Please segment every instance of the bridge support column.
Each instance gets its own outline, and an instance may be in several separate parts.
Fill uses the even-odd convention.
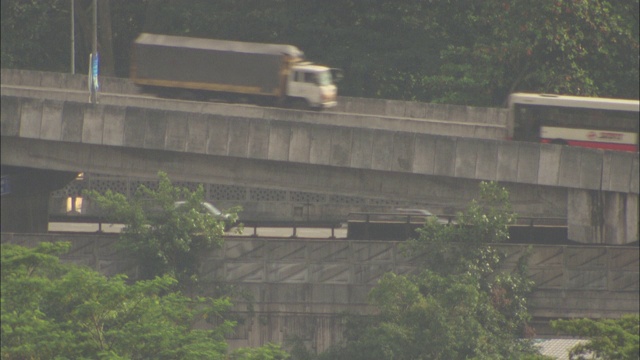
[[[8,166],[2,166],[2,175],[5,189],[1,197],[1,216],[0,227],[2,232],[33,233],[44,233],[48,232],[49,210],[49,199],[51,191],[62,188],[76,177],[78,173],[70,172],[45,170]]]
[[[604,230],[604,236],[607,244],[619,245],[637,241],[639,240],[638,231],[638,194],[606,193],[605,203]]]
[[[568,224],[568,236],[570,240],[588,244],[597,244],[620,245],[638,241],[638,214],[638,194],[627,193],[627,194],[611,192],[569,189],[567,210]]]

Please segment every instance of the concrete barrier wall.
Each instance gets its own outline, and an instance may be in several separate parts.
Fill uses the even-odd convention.
[[[401,249],[403,242],[374,240],[268,239],[236,238],[232,236],[226,238],[223,246],[206,256],[204,272],[207,277],[234,283],[295,283],[375,286],[384,273],[392,271],[398,274],[412,274],[416,272],[420,257],[407,257]],[[547,290],[596,290],[633,293],[639,298],[640,282],[640,249],[636,246],[603,246],[533,245],[528,264],[530,276],[536,283],[536,289]],[[62,258],[72,261],[79,261],[110,276],[120,273],[135,275],[128,255],[115,247],[118,235],[54,234],[31,234],[1,233],[2,244],[14,244],[33,247],[42,242],[70,241],[72,245],[71,251]],[[512,269],[531,245],[499,244],[495,246],[506,255],[503,269]],[[367,304],[366,295],[360,294],[355,304]],[[636,303],[634,308],[610,309],[621,313],[637,308],[640,304]],[[109,261],[117,264],[105,266]]]
[[[87,81],[88,77],[87,74],[77,74],[48,72],[13,69],[1,69],[0,73],[2,85],[11,85],[33,87],[64,89],[79,91],[89,91]],[[100,91],[107,93],[128,94],[138,93],[141,91],[130,80],[125,78],[105,77],[99,77]]]
[[[0,72],[1,83],[11,85],[65,89],[80,90],[88,90],[87,79],[87,75],[47,72],[13,69],[1,69]]]
[[[506,127],[499,125],[480,123],[458,122],[450,120],[438,120],[416,119],[330,112],[298,111],[284,109],[260,107],[251,105],[233,105],[229,104],[172,100],[149,97],[132,97],[124,88],[131,84],[121,81],[117,81],[108,86],[117,89],[112,93],[100,93],[99,98],[100,105],[110,105],[122,107],[139,107],[170,111],[181,111],[193,113],[241,117],[256,119],[293,121],[301,123],[322,124],[346,127],[351,127],[443,135],[490,139],[504,139],[506,135]],[[17,87],[3,84],[2,95],[43,100],[68,101],[89,103],[89,93],[85,90],[54,90],[50,88],[29,88]]]
[[[500,108],[476,107],[408,101],[346,97],[340,97],[336,108],[330,112],[338,112],[373,115],[378,116],[438,120],[467,123],[488,124],[506,127],[507,117],[507,110]],[[36,86],[75,90],[88,90],[86,75],[10,69],[1,69],[2,85]],[[104,93],[129,94],[141,92],[128,78],[100,77],[100,91]]]
[[[193,107],[207,108],[207,104],[179,103],[186,108],[179,110],[171,110],[153,107],[165,103],[150,99],[146,107],[138,106],[94,105],[78,102],[16,97],[2,95],[2,136],[176,152],[315,165],[327,165],[335,167],[483,180],[639,194],[638,153],[615,152],[547,144],[526,143],[455,137],[456,131],[446,137],[408,131],[398,131],[324,124],[311,113],[307,114],[308,118],[289,119],[290,112],[256,107],[242,108],[248,116],[209,114]]]
[[[340,97],[335,111],[363,114],[378,115],[382,115],[394,117],[403,117],[419,119],[432,119],[470,123],[477,123],[492,124],[506,127],[507,124],[508,110],[501,108],[479,107],[446,104],[428,103],[413,101],[408,101],[344,97]]]
[[[336,343],[342,338],[342,313],[367,314],[374,310],[367,302],[368,293],[384,273],[392,271],[398,274],[416,274],[419,258],[409,258],[403,255],[398,242],[376,241],[261,239],[249,239],[227,238],[222,248],[208,254],[203,270],[208,278],[230,283],[253,297],[253,313],[248,312],[249,302],[237,298],[235,310],[245,318],[231,339],[232,346],[258,346],[270,341],[281,342],[297,336],[319,352]],[[538,286],[530,298],[530,311],[535,318],[569,318],[573,317],[608,318],[639,312],[639,247],[606,247],[534,246],[528,263],[531,276]],[[31,246],[43,241],[72,241],[72,250],[62,258],[67,261],[92,267],[107,275],[124,273],[135,279],[138,270],[123,252],[114,249],[115,236],[62,235],[46,234],[12,234],[2,233],[0,237],[2,244],[10,243]],[[512,269],[527,250],[527,245],[498,245],[506,255],[505,269]]]

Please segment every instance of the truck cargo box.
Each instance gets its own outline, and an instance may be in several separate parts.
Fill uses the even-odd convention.
[[[262,44],[153,34],[143,33],[134,41],[132,53],[131,77],[135,84],[144,85],[231,92],[236,93],[281,96],[284,85],[282,75],[289,61],[302,58],[302,52],[294,46],[288,45]]]

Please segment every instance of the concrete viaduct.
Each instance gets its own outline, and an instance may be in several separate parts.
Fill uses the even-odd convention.
[[[463,192],[472,197],[477,181],[494,180],[513,187],[515,194],[549,193],[560,202],[568,224],[569,239],[585,243],[623,244],[638,241],[638,153],[612,152],[555,145],[504,141],[504,113],[497,109],[448,108],[455,118],[446,118],[446,111],[433,111],[425,104],[386,101],[377,106],[366,106],[367,100],[347,99],[341,111],[327,113],[161,99],[138,95],[126,79],[106,79],[98,106],[88,103],[87,91],[81,88],[83,76],[63,74],[2,70],[1,114],[2,166],[17,193],[2,196],[3,208],[17,209],[30,203],[19,215],[46,213],[46,205],[35,200],[25,201],[25,193],[36,194],[35,188],[51,190],[71,174],[81,171],[126,176],[154,177],[160,169],[176,180],[228,184],[257,185],[272,188],[401,199],[421,199]],[[40,174],[10,177],[20,168],[47,170],[45,178],[57,184],[43,187]],[[377,107],[378,116],[349,112]],[[526,209],[536,204],[527,203],[515,210],[525,216],[532,216]],[[437,116],[442,119],[426,119],[419,116]],[[22,200],[17,190],[23,187]]]

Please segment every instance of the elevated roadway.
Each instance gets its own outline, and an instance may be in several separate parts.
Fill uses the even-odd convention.
[[[271,120],[295,120],[302,123],[315,123],[319,121],[327,125],[354,127],[363,127],[371,129],[412,131],[410,132],[490,139],[504,139],[506,135],[506,124],[507,114],[505,109],[472,107],[412,102],[341,97],[339,107],[321,112],[311,111],[302,111],[243,104],[228,104],[216,102],[205,102],[169,100],[145,93],[127,79],[117,78],[102,78],[99,99],[100,105],[137,106],[141,104],[158,110],[179,111]],[[2,94],[12,96],[62,101],[87,102],[86,76],[65,74],[2,69]]]
[[[19,76],[2,70],[2,165],[70,172],[79,171],[154,178],[159,170],[167,172],[172,179],[209,183],[256,185],[273,188],[398,199],[428,198],[439,192],[468,192],[472,195],[478,181],[492,180],[513,186],[520,192],[549,192],[558,195],[564,203],[571,239],[588,243],[624,244],[638,240],[638,154],[575,148],[556,145],[501,141],[505,129],[484,119],[484,125],[467,121],[408,118],[410,105],[404,104],[403,117],[366,115],[343,112],[325,113],[160,99],[128,93],[102,93],[98,105],[88,104],[88,94],[77,88],[76,79],[57,73],[48,78],[40,73],[32,75],[40,80],[36,85],[24,80],[29,74],[21,71]],[[127,87],[126,79],[116,81],[123,90]],[[396,106],[385,102],[385,113]],[[70,88],[54,88],[55,84],[67,84]]]

